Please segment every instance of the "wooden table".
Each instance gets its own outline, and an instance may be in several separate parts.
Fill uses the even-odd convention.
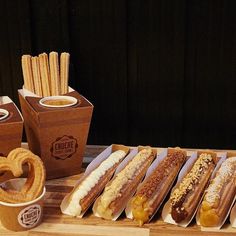
[[[135,223],[130,220],[126,219],[124,215],[121,216],[118,221],[114,222],[100,219],[93,216],[90,210],[83,219],[79,219],[64,215],[62,215],[59,207],[63,198],[73,187],[78,179],[80,178],[81,174],[77,175],[59,179],[47,181],[46,185],[47,193],[46,192],[45,206],[43,223],[35,229],[28,231],[14,233],[6,230],[0,225],[0,235],[44,235],[55,235],[59,236],[64,235],[77,235],[96,236],[100,235],[125,236],[152,236],[163,235],[167,236],[180,235],[189,235],[193,236],[198,235],[236,235],[236,230],[231,227],[228,221],[220,231],[214,232],[201,232],[199,228],[194,221],[188,228],[184,228],[164,223],[161,219],[160,212],[155,216],[151,223],[139,228]],[[84,167],[98,154],[105,149],[105,146],[87,146],[84,161]]]

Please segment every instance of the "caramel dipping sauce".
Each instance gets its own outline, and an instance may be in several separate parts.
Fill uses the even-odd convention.
[[[46,105],[56,106],[60,106],[69,105],[73,103],[74,102],[64,99],[60,100],[46,100],[42,103]],[[0,115],[1,117],[1,113]]]
[[[42,98],[39,102],[40,105],[50,108],[58,108],[69,107],[74,105],[78,103],[78,100],[76,98],[69,96],[49,96],[51,97],[46,97]]]

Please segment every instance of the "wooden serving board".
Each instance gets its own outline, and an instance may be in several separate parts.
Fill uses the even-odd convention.
[[[80,178],[81,174],[64,178],[47,181],[46,186],[47,191],[45,199],[44,219],[41,225],[29,231],[19,232],[15,233],[4,229],[0,223],[0,235],[7,235],[5,236],[14,235],[58,235],[56,236],[65,235],[69,236],[74,235],[82,236],[80,235],[93,236],[104,235],[109,236],[152,236],[163,235],[167,236],[180,235],[189,235],[193,236],[202,235],[224,235],[231,236],[236,235],[236,229],[232,228],[228,221],[221,230],[213,232],[201,232],[200,228],[194,221],[186,228],[181,227],[164,223],[161,219],[160,212],[155,216],[151,223],[147,224],[142,227],[138,227],[134,222],[128,219],[127,220],[123,214],[116,222],[104,220],[93,216],[91,209],[82,219],[75,218],[62,214],[59,207],[62,200],[67,193],[71,191],[77,180]],[[106,147],[89,146],[86,151],[85,157],[86,155],[85,161],[90,162],[92,158],[101,152]]]

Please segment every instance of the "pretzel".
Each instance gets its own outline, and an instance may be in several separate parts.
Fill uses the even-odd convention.
[[[24,185],[20,191],[5,189],[1,187],[0,190],[0,201],[11,203],[18,203],[27,202],[35,199],[40,196],[43,190],[45,182],[46,175],[44,166],[40,158],[32,153],[31,151],[21,148],[17,148],[9,153],[8,157],[4,158],[4,157],[0,158],[0,172],[9,171],[16,177],[20,177],[23,173],[23,165],[28,163],[29,168],[29,172],[28,177]]]

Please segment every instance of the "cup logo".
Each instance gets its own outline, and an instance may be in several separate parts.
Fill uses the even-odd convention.
[[[78,149],[78,144],[76,139],[72,136],[63,135],[65,136],[57,138],[55,142],[53,142],[50,150],[52,155],[54,158],[64,160],[71,157],[76,151],[77,147]]]
[[[21,226],[25,228],[32,228],[36,226],[39,221],[41,217],[42,212],[41,210],[41,206],[37,204],[35,204],[27,207],[20,211],[19,215],[18,216],[18,221]]]

